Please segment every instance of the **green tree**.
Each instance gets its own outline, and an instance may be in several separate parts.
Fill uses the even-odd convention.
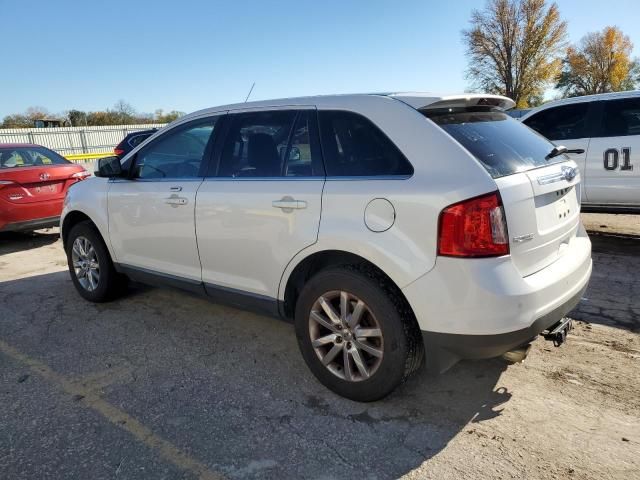
[[[558,6],[554,2],[547,6],[545,0],[488,0],[484,10],[474,10],[470,20],[471,28],[462,32],[469,62],[467,76],[477,89],[491,93],[505,95],[514,100],[519,108],[524,108],[538,101],[543,95],[545,89],[556,77],[561,67],[561,55],[565,47],[566,23],[561,19]]]
[[[165,114],[162,109],[156,109],[154,117],[155,122],[160,123],[170,123],[175,120],[185,115],[185,113],[180,111],[173,110]]]
[[[72,109],[67,112],[67,117],[72,126],[76,127],[77,126],[83,126],[87,125],[87,114],[86,112],[74,109]]]

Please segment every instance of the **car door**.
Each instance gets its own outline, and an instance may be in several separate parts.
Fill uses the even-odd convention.
[[[196,228],[204,283],[208,293],[214,297],[225,297],[226,301],[241,300],[245,306],[252,297],[260,309],[274,310],[280,278],[288,262],[301,250],[317,241],[324,176],[317,135],[315,109],[299,109],[265,110],[229,114],[224,144],[217,155],[219,160],[198,191],[196,210]]]
[[[109,236],[117,262],[126,268],[146,272],[151,272],[201,283],[201,270],[196,241],[194,216],[197,190],[203,180],[208,158],[212,151],[219,116],[213,116],[196,120],[174,127],[137,152],[132,160],[129,178],[113,180],[108,192]]]
[[[599,120],[592,139],[587,158],[586,188],[589,202],[599,204],[615,204],[640,205],[640,170],[638,165],[640,150],[640,97],[633,97],[599,102]]]
[[[524,119],[523,123],[536,131],[558,146],[561,145],[566,147],[570,150],[584,150],[584,153],[568,153],[569,157],[577,163],[583,178],[588,178],[588,168],[586,162],[591,140],[590,133],[590,102],[579,102],[547,108]],[[581,201],[589,200],[588,193],[585,188],[581,188]]]

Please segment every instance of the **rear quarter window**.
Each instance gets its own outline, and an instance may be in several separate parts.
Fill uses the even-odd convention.
[[[376,126],[364,116],[349,111],[319,111],[320,134],[327,176],[334,177],[363,176],[409,176],[413,174],[413,167],[392,141]]]
[[[433,121],[467,149],[485,168],[493,178],[497,178],[568,160],[567,155],[560,155],[549,159],[545,159],[554,146],[547,140],[507,114],[501,111],[476,108],[446,109],[421,112]]]

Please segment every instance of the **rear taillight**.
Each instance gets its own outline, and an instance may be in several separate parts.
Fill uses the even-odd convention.
[[[122,156],[120,155],[124,154],[124,150],[116,147],[115,149],[114,147],[114,154],[117,156]]]
[[[71,178],[76,178],[82,180],[90,176],[91,175],[88,171],[84,170],[83,171],[74,173],[71,176]]]
[[[509,253],[509,246],[507,226],[501,199],[498,192],[494,192],[451,205],[443,210],[440,215],[439,224],[438,254],[443,256],[466,257],[488,257],[505,255]]]

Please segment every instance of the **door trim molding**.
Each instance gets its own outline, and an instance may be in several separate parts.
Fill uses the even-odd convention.
[[[198,294],[218,303],[261,314],[281,318],[278,300],[271,297],[241,290],[200,281],[169,274],[163,273],[140,267],[114,262],[114,267],[118,273],[122,273],[134,281],[154,286],[175,288]]]

